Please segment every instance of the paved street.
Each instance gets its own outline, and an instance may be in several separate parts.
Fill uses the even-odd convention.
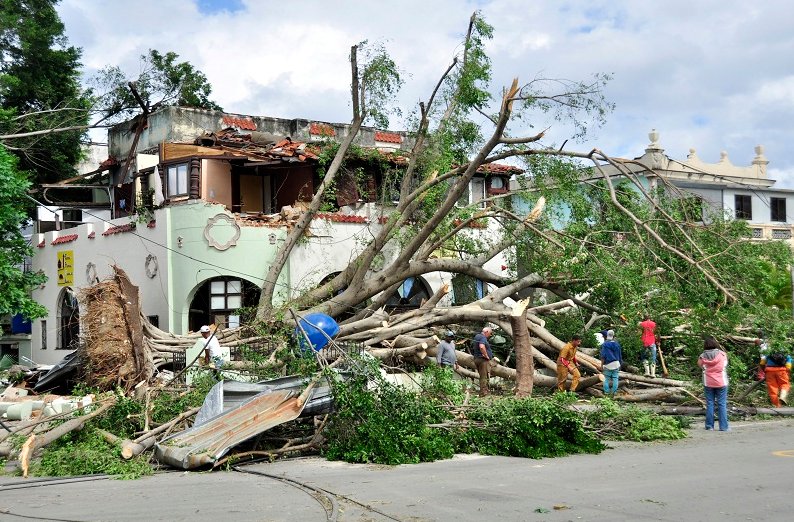
[[[191,520],[256,521],[394,521],[528,520],[532,521],[625,520],[705,521],[714,520],[790,521],[794,506],[790,486],[794,462],[794,420],[733,424],[729,433],[703,431],[700,417],[687,440],[668,443],[620,443],[599,455],[580,455],[557,459],[529,460],[498,457],[460,456],[448,461],[397,467],[352,465],[312,458],[249,466],[242,469],[280,478],[237,472],[196,473],[166,473],[135,481],[99,480],[60,484],[0,478],[0,521],[43,520],[74,521]]]

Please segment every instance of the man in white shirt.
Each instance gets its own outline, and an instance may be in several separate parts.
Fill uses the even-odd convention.
[[[205,359],[208,363],[218,370],[222,367],[224,362],[223,360],[221,348],[218,340],[214,335],[209,326],[205,325],[200,327],[200,332],[203,338],[206,340],[204,349]]]

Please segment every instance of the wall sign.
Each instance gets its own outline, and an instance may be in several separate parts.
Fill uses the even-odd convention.
[[[58,286],[69,286],[74,284],[73,250],[67,250],[65,251],[61,251],[57,253],[57,262]]]

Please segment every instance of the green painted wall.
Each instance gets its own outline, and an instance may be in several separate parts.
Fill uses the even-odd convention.
[[[196,290],[206,280],[222,276],[240,277],[260,286],[268,268],[275,257],[277,249],[283,243],[287,231],[283,228],[241,226],[237,244],[223,251],[210,246],[204,234],[209,221],[219,213],[232,217],[222,205],[210,204],[203,201],[180,203],[167,208],[168,235],[167,242],[171,249],[168,253],[168,290],[171,319],[171,331],[175,333],[186,333],[188,325],[188,308]],[[212,229],[211,236],[220,243],[225,243],[232,236],[234,228],[226,221],[218,220]],[[280,277],[277,291],[288,287],[290,283],[289,269],[286,265]],[[275,235],[275,244],[271,240],[271,235]]]

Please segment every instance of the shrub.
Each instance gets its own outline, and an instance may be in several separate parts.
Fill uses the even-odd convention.
[[[540,399],[532,398],[504,398],[496,401],[478,402],[473,410],[468,412],[467,416],[472,425],[461,434],[457,450],[465,453],[478,452],[484,454],[535,458],[559,456],[575,453],[598,453],[604,449],[603,445],[593,433],[585,430],[582,420],[576,412],[567,408],[570,398],[567,394],[558,394],[552,397]]]
[[[85,475],[101,473],[109,474],[122,479],[132,479],[151,474],[152,468],[148,461],[148,456],[139,456],[129,460],[125,460],[120,457],[120,447],[109,444],[93,429],[72,432],[60,438],[47,447],[39,461],[33,464],[32,470],[35,475],[46,476],[62,476]]]
[[[622,406],[607,398],[594,401],[596,409],[583,414],[587,429],[597,433],[604,438],[615,440],[649,441],[658,440],[674,440],[686,437],[684,430],[688,422],[677,417],[663,416],[651,411],[634,406]]]
[[[432,461],[451,457],[454,453],[454,442],[446,431],[432,428],[429,424],[439,423],[450,419],[451,415],[434,400],[404,389],[377,378],[377,386],[368,390],[369,378],[359,375],[350,380],[334,382],[334,393],[336,411],[327,432],[328,442],[325,455],[328,459],[362,463],[374,463],[391,465]]]

